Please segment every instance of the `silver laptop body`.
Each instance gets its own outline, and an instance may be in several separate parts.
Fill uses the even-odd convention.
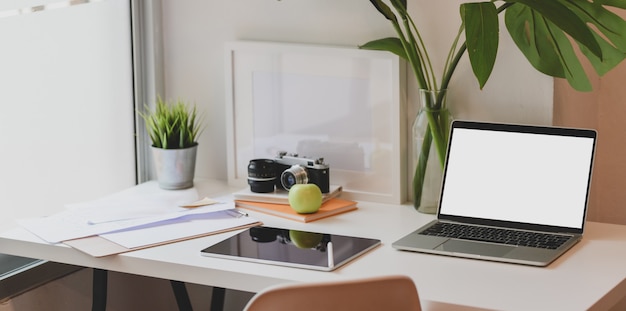
[[[548,265],[579,241],[582,237],[586,213],[596,140],[596,134],[594,130],[463,121],[454,121],[451,130],[437,219],[414,231],[392,244],[395,249],[487,260],[542,266]],[[556,236],[560,241],[557,246],[523,246],[513,242],[505,242],[468,236],[452,237],[431,232],[434,225],[446,227],[469,226],[472,231],[519,231],[526,235]]]

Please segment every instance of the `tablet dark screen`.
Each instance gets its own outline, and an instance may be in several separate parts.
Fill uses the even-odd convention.
[[[214,245],[201,250],[202,255],[207,256],[279,265],[318,270],[331,271],[380,244],[380,240],[375,239],[293,230],[262,226],[256,226],[248,229],[236,235]]]

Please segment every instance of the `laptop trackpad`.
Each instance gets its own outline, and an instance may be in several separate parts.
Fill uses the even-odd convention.
[[[469,241],[464,241],[460,240],[450,239],[436,248],[436,250],[439,250],[447,252],[459,253],[472,254],[484,256],[497,257],[501,257],[511,251],[515,248],[514,246],[500,245]]]

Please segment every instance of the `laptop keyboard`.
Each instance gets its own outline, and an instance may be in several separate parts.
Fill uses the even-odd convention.
[[[490,227],[484,227],[452,223],[438,222],[424,231],[420,232],[420,234],[426,235],[478,241],[529,247],[552,249],[556,249],[571,237],[561,235],[514,230]]]

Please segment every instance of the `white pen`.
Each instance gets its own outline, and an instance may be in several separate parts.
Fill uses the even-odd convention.
[[[328,267],[332,269],[335,267],[334,256],[333,244],[329,241],[327,244],[327,249],[328,263]]]
[[[248,214],[244,212],[237,209],[232,209],[227,211],[228,213],[235,217],[241,217],[248,216]]]

